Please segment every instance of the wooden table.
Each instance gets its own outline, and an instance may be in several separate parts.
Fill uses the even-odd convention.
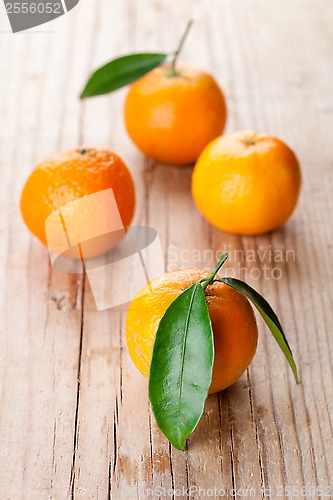
[[[0,498],[13,500],[139,498],[160,492],[182,498],[182,491],[190,486],[193,498],[215,493],[219,496],[286,497],[291,488],[297,497],[333,497],[332,387],[333,211],[333,120],[332,3],[328,0],[272,0],[218,0],[170,2],[166,0],[84,0],[68,15],[30,32],[11,35],[2,5],[0,13],[0,106],[1,140],[0,173],[1,232],[0,463]],[[283,357],[261,320],[259,349],[248,372],[232,388],[208,398],[204,416],[183,453],[172,448],[158,430],[147,400],[147,383],[130,361],[124,337],[125,308],[97,312],[88,281],[82,275],[61,273],[51,268],[47,250],[29,234],[19,213],[19,198],[24,181],[35,164],[49,154],[81,144],[110,147],[121,155],[134,175],[137,193],[135,224],[156,227],[164,250],[167,267],[212,267],[214,253],[225,247],[231,252],[228,270],[237,273],[266,296],[281,319],[300,369],[301,383],[297,386]],[[182,58],[213,73],[225,91],[229,110],[227,132],[242,129],[260,129],[282,138],[296,151],[303,169],[303,188],[300,203],[290,222],[275,232],[260,237],[237,237],[214,230],[195,209],[190,192],[191,167],[172,168],[155,164],[143,157],[126,136],[122,115],[124,91],[80,103],[78,95],[89,72],[116,55],[134,51],[173,50],[190,15],[197,19]],[[259,270],[267,266],[266,276]]]

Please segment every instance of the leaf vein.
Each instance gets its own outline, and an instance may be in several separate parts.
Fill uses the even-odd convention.
[[[178,405],[178,419],[180,416],[180,410],[182,397],[183,387],[184,364],[184,360],[185,356],[186,348],[188,333],[188,329],[190,318],[191,313],[193,306],[194,298],[197,288],[198,284],[196,283],[194,286],[192,295],[191,296],[189,307],[185,323],[185,334],[182,349],[181,363],[180,382],[179,402]]]

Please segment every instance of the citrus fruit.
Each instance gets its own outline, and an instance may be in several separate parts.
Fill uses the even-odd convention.
[[[164,65],[156,68],[138,80],[131,86],[126,98],[124,111],[126,128],[131,139],[144,154],[158,162],[177,165],[194,163],[205,146],[212,140],[221,134],[224,128],[226,119],[226,107],[224,98],[221,90],[213,77],[209,74],[193,67],[182,65],[177,66],[177,71],[173,71],[169,65]]]
[[[86,235],[86,240],[91,235],[101,235],[97,238],[93,238],[91,246],[85,245],[84,257],[93,257],[103,254],[115,245],[123,235],[126,228],[131,222],[133,216],[135,204],[135,193],[132,177],[122,160],[113,151],[91,148],[78,148],[56,154],[42,161],[32,172],[26,182],[21,197],[21,210],[24,221],[32,233],[45,245],[55,252],[61,247],[64,236],[64,230],[55,223],[59,220],[58,212],[61,208],[63,219],[70,224],[69,238],[74,241],[79,240],[79,235]],[[115,201],[115,213],[111,213],[109,205],[102,196],[90,197],[89,208],[81,203],[83,197],[96,193],[100,194],[111,187]],[[124,230],[103,234],[103,229],[111,221]],[[75,250],[69,250],[66,255],[72,257],[80,257]],[[48,235],[46,235],[45,225],[48,220]],[[52,241],[50,246],[50,232]]]
[[[205,294],[213,329],[215,353],[212,383],[209,392],[213,393],[224,389],[233,384],[243,373],[250,363],[256,351],[258,335],[256,320],[251,305],[244,296],[230,287],[220,282],[215,282],[205,288]],[[126,331],[127,343],[130,355],[136,366],[144,375],[148,376],[154,340],[159,323],[165,312],[173,300],[183,291],[199,279],[206,277],[209,273],[196,269],[182,269],[169,272],[153,280],[147,284],[136,294],[129,307],[126,322]]]
[[[249,131],[243,131],[221,136],[210,143],[202,152],[194,168],[192,180],[192,195],[199,210],[208,220],[212,224],[221,230],[227,232],[245,235],[254,235],[269,232],[284,223],[292,213],[297,203],[301,184],[301,174],[299,164],[295,155],[291,149],[279,139],[267,134]]]

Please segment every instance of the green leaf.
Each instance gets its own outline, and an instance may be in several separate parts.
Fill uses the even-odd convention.
[[[156,334],[150,367],[149,382],[149,398],[157,424],[174,447],[183,450],[186,444],[186,440],[196,427],[203,413],[205,402],[211,382],[214,358],[213,332],[203,289],[200,283],[196,282],[179,295],[170,305],[161,320]]]
[[[113,60],[95,71],[89,79],[80,97],[81,99],[89,97],[108,93],[120,88],[136,80],[163,63],[168,54],[160,53],[138,53],[124,56]]]
[[[263,318],[285,356],[293,372],[296,381],[298,384],[298,377],[297,368],[291,350],[280,323],[275,313],[267,301],[262,296],[246,283],[240,280],[233,278],[225,277],[214,280],[216,281],[220,281],[233,288],[247,297],[257,309]]]

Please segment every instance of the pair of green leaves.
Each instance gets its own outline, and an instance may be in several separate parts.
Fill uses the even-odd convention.
[[[214,353],[213,332],[204,291],[207,285],[215,281],[222,282],[246,296],[259,311],[287,359],[297,383],[298,381],[297,369],[293,358],[292,353],[278,318],[266,300],[246,283],[237,279],[227,277],[215,279],[215,275],[226,259],[228,254],[223,253],[216,267],[208,277],[193,284],[178,296],[170,305],[161,320],[156,335],[152,356],[149,378],[149,398],[157,424],[173,446],[182,451],[185,447],[187,437],[193,432],[201,418],[211,382],[214,360]]]

